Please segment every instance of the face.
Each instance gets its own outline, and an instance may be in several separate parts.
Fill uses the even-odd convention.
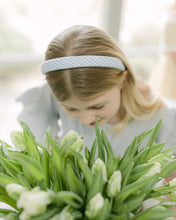
[[[63,107],[67,114],[72,118],[81,120],[85,125],[93,127],[95,126],[95,122],[96,118],[98,119],[99,127],[100,127],[107,123],[110,124],[116,124],[120,120],[119,116],[120,102],[120,91],[121,91],[119,87],[115,87],[104,93],[89,100],[83,101],[73,96],[70,99],[60,103]]]

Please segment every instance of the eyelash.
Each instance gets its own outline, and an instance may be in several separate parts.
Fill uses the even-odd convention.
[[[99,107],[94,106],[96,107],[92,107],[93,109],[97,110],[100,109],[101,109],[105,106],[97,106]]]
[[[91,107],[91,109],[98,110],[103,108],[104,106],[95,107],[97,106],[93,107]],[[67,111],[77,111],[77,109],[67,109]]]
[[[70,111],[78,111],[75,109],[68,109],[68,108],[65,110]]]

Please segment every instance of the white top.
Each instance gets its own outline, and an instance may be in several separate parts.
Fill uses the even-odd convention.
[[[43,141],[47,128],[50,127],[52,131],[52,135],[55,137],[58,136],[62,137],[70,130],[74,130],[84,137],[84,142],[90,151],[93,142],[95,138],[95,132],[94,128],[84,125],[80,120],[76,119],[71,119],[65,112],[62,107],[52,94],[49,87],[46,83],[44,86],[31,89],[27,91],[18,98],[17,97],[17,102],[23,102],[24,108],[18,119],[22,120],[28,125],[35,136],[41,141]],[[172,101],[167,99],[163,108],[156,113],[153,117],[149,119],[144,121],[138,120],[134,120],[127,125],[117,137],[114,133],[110,133],[106,130],[112,125],[107,124],[100,128],[106,132],[114,151],[115,155],[121,154],[122,156],[126,149],[132,141],[135,136],[138,135],[144,131],[154,127],[161,118],[163,119],[162,126],[156,139],[156,143],[165,142],[164,150],[165,149],[176,145],[176,104]],[[142,145],[144,147],[147,142],[147,137]]]

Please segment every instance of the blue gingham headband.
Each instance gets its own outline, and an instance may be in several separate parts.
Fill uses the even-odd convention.
[[[121,60],[117,58],[108,56],[90,55],[85,55],[83,56],[74,56],[62,57],[48,60],[43,63],[41,69],[42,69],[42,73],[45,74],[53,71],[66,69],[90,67],[104,67],[117,69],[123,71],[125,70],[125,66]]]

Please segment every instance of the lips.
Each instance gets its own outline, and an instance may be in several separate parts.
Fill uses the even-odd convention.
[[[91,126],[95,126],[95,122],[92,122],[88,125]],[[98,124],[100,121],[101,120],[98,120]]]
[[[93,126],[95,125],[95,122],[93,122],[88,125]]]

